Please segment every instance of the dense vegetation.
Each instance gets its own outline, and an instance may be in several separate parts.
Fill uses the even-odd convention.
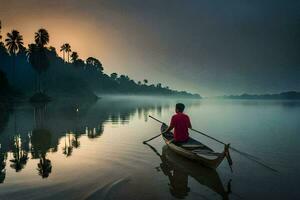
[[[93,94],[116,94],[155,95],[176,96],[194,98],[200,98],[199,94],[193,94],[183,91],[176,91],[163,86],[160,83],[156,84],[149,84],[147,79],[138,82],[133,80],[126,75],[119,75],[115,73],[108,75],[103,72],[103,66],[100,60],[96,58],[90,57],[85,60],[80,59],[79,54],[75,51],[71,51],[71,45],[66,43],[61,46],[60,51],[63,55],[63,58],[59,57],[55,48],[51,46],[48,47],[49,41],[49,35],[46,29],[39,29],[34,36],[34,43],[30,44],[26,49],[23,45],[23,37],[18,31],[14,30],[10,33],[8,33],[4,43],[0,42],[0,69],[6,73],[9,81],[13,87],[18,89],[26,95],[39,94],[47,94],[53,97],[69,96],[90,98],[96,96]]]
[[[9,118],[9,113],[11,106],[11,99],[15,93],[12,89],[8,82],[8,81],[4,72],[0,70],[0,134],[4,127],[2,126],[7,123]]]
[[[233,95],[229,95],[221,97],[221,98],[234,99],[300,99],[300,92],[290,91],[288,92],[284,92],[277,94],[265,94],[259,95],[255,94],[251,94]]]
[[[10,86],[7,78],[5,73],[1,70],[0,71],[0,96],[7,96],[11,94],[12,92],[11,86]]]

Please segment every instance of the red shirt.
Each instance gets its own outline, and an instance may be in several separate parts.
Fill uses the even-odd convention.
[[[191,128],[191,124],[188,115],[187,115],[183,113],[178,113],[174,115],[173,115],[171,119],[170,127],[173,128],[174,128],[174,137],[175,141],[184,141],[188,140],[189,137],[188,128]]]

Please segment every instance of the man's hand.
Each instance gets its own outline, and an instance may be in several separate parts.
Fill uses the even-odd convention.
[[[172,143],[174,140],[174,138],[166,142],[168,144]]]
[[[162,132],[163,134],[166,133],[170,132],[173,128],[174,127],[168,126],[168,128]]]

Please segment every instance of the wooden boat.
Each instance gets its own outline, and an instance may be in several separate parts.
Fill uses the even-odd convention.
[[[223,161],[225,157],[230,160],[229,151],[229,144],[224,146],[224,152],[220,153],[214,151],[210,148],[198,141],[190,137],[188,141],[183,143],[177,144],[179,143],[174,143],[173,136],[172,132],[166,133],[162,132],[168,128],[167,124],[162,124],[161,129],[163,139],[170,148],[172,150],[178,154],[179,154],[189,159],[198,161],[199,162],[203,165],[210,168],[215,169],[219,166],[219,164]],[[230,161],[228,162],[231,163]]]
[[[231,180],[228,181],[226,189],[224,186],[216,170],[210,169],[206,167],[199,165],[198,163],[192,162],[177,154],[173,151],[166,145],[162,149],[162,155],[160,156],[162,163],[159,165],[164,174],[168,177],[170,181],[169,186],[170,184],[170,191],[172,195],[176,197],[183,198],[188,195],[189,191],[188,182],[188,178],[190,177],[197,181],[200,184],[208,188],[215,193],[219,194],[223,200],[227,200],[230,192],[231,194]]]

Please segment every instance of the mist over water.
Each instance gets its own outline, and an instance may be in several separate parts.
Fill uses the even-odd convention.
[[[299,132],[300,101],[262,100],[202,100],[172,99],[153,97],[117,97],[105,96],[94,103],[83,101],[54,101],[47,104],[33,104],[22,103],[13,107],[8,113],[2,113],[6,116],[0,124],[0,199],[63,199],[175,199],[179,198],[194,199],[266,199],[297,199],[299,192],[297,186],[300,175],[299,171],[300,163],[297,159],[300,155],[299,147],[300,143]],[[205,168],[175,155],[166,148],[160,137],[148,143],[157,149],[158,155],[150,148],[141,142],[158,134],[161,125],[147,117],[150,114],[168,123],[174,112],[174,105],[178,102],[186,103],[186,113],[190,116],[193,127],[221,140],[230,143],[234,147],[257,156],[263,161],[280,172],[275,173],[246,159],[238,154],[230,152],[234,163],[232,174],[226,162],[222,163],[216,173],[208,172]],[[221,151],[223,146],[191,131],[190,135],[217,151]],[[227,195],[227,186],[230,180],[232,193]]]

